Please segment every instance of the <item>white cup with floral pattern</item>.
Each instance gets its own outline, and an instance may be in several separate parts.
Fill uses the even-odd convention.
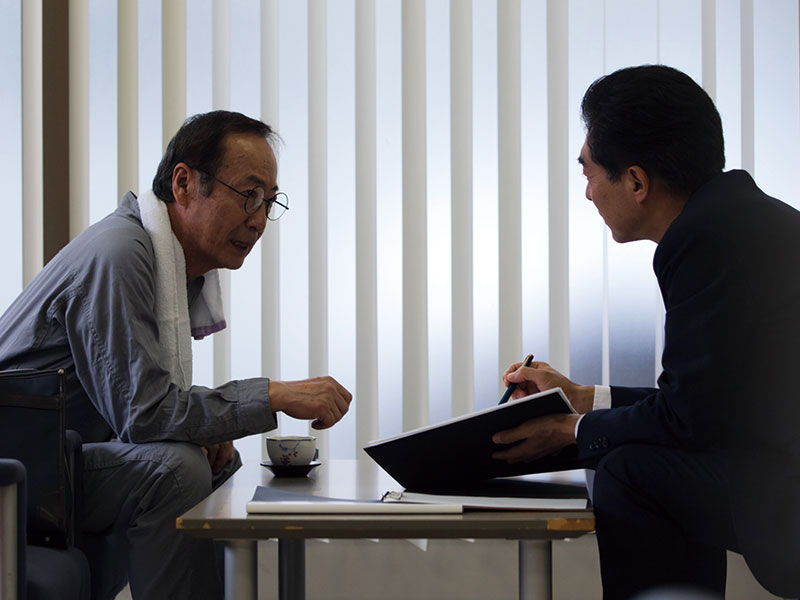
[[[286,466],[302,466],[307,465],[317,458],[316,439],[314,436],[278,436],[267,438],[266,442],[268,455],[273,465]]]

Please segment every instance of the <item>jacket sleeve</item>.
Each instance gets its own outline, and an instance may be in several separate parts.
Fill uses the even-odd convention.
[[[631,405],[655,393],[658,390],[654,388],[635,388],[615,386],[611,386],[611,390],[612,408]]]
[[[63,268],[70,270],[73,283],[67,299],[60,305],[58,318],[66,329],[78,379],[92,403],[121,440],[134,443],[162,440],[190,441],[203,446],[273,429],[276,425],[275,416],[270,409],[268,395],[268,380],[264,378],[232,381],[213,389],[199,386],[182,389],[171,382],[170,373],[160,365],[159,333],[155,313],[155,287],[153,248],[143,236],[115,235],[111,229],[75,248],[91,255],[69,264],[67,255]]]

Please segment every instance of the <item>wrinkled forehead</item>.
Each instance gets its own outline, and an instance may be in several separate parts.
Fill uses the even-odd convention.
[[[278,172],[276,156],[270,144],[264,137],[254,134],[228,134],[223,143],[224,153],[220,162],[219,173],[233,176],[242,177],[257,181],[269,189],[276,185]]]

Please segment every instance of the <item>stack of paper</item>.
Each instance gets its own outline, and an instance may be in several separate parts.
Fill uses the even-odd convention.
[[[386,503],[379,500],[363,501],[332,498],[291,492],[263,486],[258,486],[252,499],[246,506],[247,512],[251,514],[328,514],[343,513],[347,514],[400,513],[411,513],[457,514],[463,511],[462,505],[455,503],[415,504],[407,503]]]

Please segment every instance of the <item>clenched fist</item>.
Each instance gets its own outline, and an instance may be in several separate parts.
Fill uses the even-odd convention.
[[[330,376],[285,382],[277,381],[270,381],[268,391],[271,408],[274,412],[281,412],[298,419],[312,420],[312,428],[317,429],[325,429],[330,427],[340,420],[348,410],[352,397],[349,391]]]

